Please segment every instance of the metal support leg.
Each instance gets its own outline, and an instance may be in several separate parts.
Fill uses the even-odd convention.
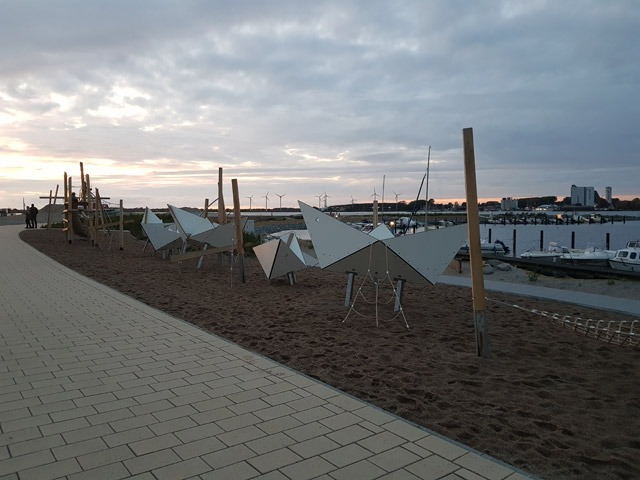
[[[355,274],[354,272],[348,272],[348,281],[346,294],[345,303],[345,307],[350,307],[350,305],[352,294],[354,280]]]
[[[197,268],[198,269],[200,269],[203,261],[204,257],[200,257],[198,261]],[[207,249],[208,245],[208,244],[205,243],[203,249],[204,252]]]
[[[287,272],[287,277],[291,286],[295,285],[296,281],[295,274],[294,272],[289,272],[288,274]]]
[[[402,298],[403,293],[403,289],[405,281],[404,279],[398,279],[397,281],[396,298],[394,309],[395,312],[398,312],[400,309]]]
[[[485,358],[489,358],[489,342],[488,333],[485,322],[485,311],[484,310],[480,311],[474,311],[474,315],[475,333],[476,339],[477,355]]]

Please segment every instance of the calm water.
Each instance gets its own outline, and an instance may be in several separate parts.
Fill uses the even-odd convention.
[[[610,249],[615,250],[625,247],[628,241],[640,239],[640,221],[635,220],[624,223],[559,225],[480,225],[480,232],[483,240],[488,240],[490,228],[492,241],[501,240],[511,249],[513,248],[513,232],[516,231],[516,256],[528,250],[540,250],[540,232],[543,231],[544,245],[545,250],[550,242],[556,242],[560,245],[570,247],[572,232],[575,232],[575,248],[585,248],[589,246],[596,246],[605,249],[606,233],[610,233]]]

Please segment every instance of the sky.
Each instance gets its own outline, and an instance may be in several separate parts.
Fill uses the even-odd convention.
[[[443,202],[465,199],[462,128],[473,127],[478,196],[483,199],[553,195],[569,197],[571,185],[592,186],[604,197],[605,186],[612,186],[614,198],[640,197],[640,3],[636,0],[496,0],[336,1],[58,0],[0,0],[0,207],[20,208],[25,203],[46,204],[37,198],[62,185],[65,170],[79,186],[79,161],[101,194],[130,207],[196,206],[217,198],[218,169],[223,167],[225,205],[232,205],[231,178],[238,179],[242,207],[297,206],[298,199],[314,206],[326,192],[328,205],[371,201],[374,191],[388,202],[416,199],[429,160],[428,197]]]

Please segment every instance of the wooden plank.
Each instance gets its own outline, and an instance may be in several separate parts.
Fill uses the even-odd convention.
[[[488,331],[485,319],[485,294],[479,222],[479,218],[474,149],[473,138],[473,130],[469,128],[464,128],[463,135],[464,163],[468,226],[470,263],[472,286],[472,294],[476,340],[477,356],[489,357]]]
[[[225,205],[223,195],[223,168],[220,167],[219,170],[218,193],[218,223],[221,225],[227,223],[226,220]]]
[[[234,218],[236,238],[236,250],[238,254],[239,266],[240,274],[242,283],[246,283],[246,279],[244,267],[244,247],[242,226],[241,217],[241,207],[239,198],[238,179],[232,179],[232,190],[234,206]]]
[[[120,209],[119,226],[120,233],[119,237],[120,241],[120,251],[124,251],[124,222],[123,201],[121,198],[119,204]]]

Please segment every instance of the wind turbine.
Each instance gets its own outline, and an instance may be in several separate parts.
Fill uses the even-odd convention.
[[[265,198],[265,211],[268,211],[268,200],[269,202],[268,191],[267,194],[262,198]]]
[[[369,196],[374,198],[374,201],[376,201],[378,196],[380,196],[380,195],[376,193],[375,186],[374,187],[374,193]]]
[[[351,196],[351,203],[353,207],[355,200],[353,196]]]
[[[324,191],[324,208],[327,209],[327,198],[331,198],[331,197],[327,195],[326,191]]]
[[[396,212],[398,212],[398,199],[399,195],[401,195],[401,192],[400,194],[393,191],[394,195],[395,193],[396,207]]]
[[[279,208],[281,212],[282,209],[282,196],[283,198],[286,194],[286,193],[284,194],[276,194],[279,198],[279,206],[280,204]]]
[[[319,200],[318,208],[320,211],[321,207],[321,203],[323,196],[323,194],[319,194],[321,195],[315,195]]]
[[[254,195],[253,193],[251,196],[245,198],[248,198],[250,201],[250,210],[249,208],[250,212],[252,208],[252,199]]]

